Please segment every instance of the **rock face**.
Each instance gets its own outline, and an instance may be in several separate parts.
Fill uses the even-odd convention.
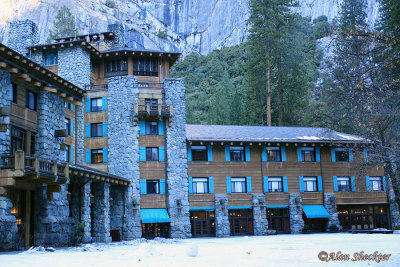
[[[66,0],[62,1],[54,0],[41,1],[37,0],[15,0],[6,2],[6,7],[0,10],[0,40],[5,41],[9,36],[6,22],[18,19],[30,19],[39,25],[40,42],[44,43],[53,24],[57,11],[62,5],[66,5],[76,17],[79,33],[84,34],[107,30],[107,25],[118,22],[124,24],[126,44],[130,47],[174,51],[178,50],[186,54],[192,52],[207,54],[216,49],[238,44],[245,40],[248,34],[248,27],[246,22],[249,16],[248,4],[249,0],[160,0]],[[304,16],[308,16],[313,19],[321,15],[326,15],[331,21],[338,13],[339,7],[342,0],[300,0],[300,7],[295,10]],[[377,0],[367,0],[368,6],[367,12],[369,24],[373,25],[378,17],[378,5]]]

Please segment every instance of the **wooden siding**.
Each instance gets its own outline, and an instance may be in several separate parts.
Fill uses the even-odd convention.
[[[166,208],[165,197],[165,195],[163,194],[148,194],[144,195],[141,195],[140,206],[140,208],[144,209],[145,208],[149,209],[154,208]]]
[[[147,161],[149,162],[141,162],[139,163],[140,171],[140,178],[143,179],[165,179],[165,162],[153,162]]]
[[[86,149],[97,149],[104,148],[108,147],[108,138],[106,137],[94,137],[90,138],[85,138],[85,142],[84,147]]]
[[[376,203],[388,203],[387,195],[385,191],[380,191],[378,192],[336,192],[337,202],[337,204],[357,204]]]
[[[214,194],[189,194],[189,197],[190,207],[214,207],[215,205],[215,198]]]
[[[156,135],[140,135],[139,138],[139,146],[144,147],[163,147],[165,146],[164,141],[164,136]]]
[[[267,193],[266,196],[266,205],[289,205],[289,193]]]

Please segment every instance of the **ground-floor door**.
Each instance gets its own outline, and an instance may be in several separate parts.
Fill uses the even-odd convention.
[[[142,224],[142,237],[149,239],[154,239],[152,238],[159,237],[168,238],[169,236],[169,223],[146,223]]]
[[[229,210],[228,217],[229,215],[230,228],[230,232],[232,236],[248,235],[252,235],[254,234],[253,223],[253,213],[252,209],[239,209],[237,210]]]
[[[192,236],[195,237],[215,237],[215,215],[214,211],[191,211],[190,214],[191,222]]]
[[[388,209],[387,205],[338,205],[337,208],[339,220],[343,230],[367,230],[379,228],[389,228]]]
[[[328,220],[329,219],[323,218],[307,218],[303,213],[304,227],[304,232],[318,233],[319,232],[326,232],[326,228]]]
[[[283,208],[281,209],[267,209],[267,213],[268,227],[269,230],[275,230],[277,234],[281,234],[290,233],[290,227],[289,212],[288,208]]]

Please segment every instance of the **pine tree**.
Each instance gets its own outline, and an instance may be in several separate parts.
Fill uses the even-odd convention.
[[[64,5],[59,9],[54,21],[53,26],[53,30],[49,30],[49,36],[47,40],[49,42],[54,39],[56,38],[65,37],[70,37],[75,35],[79,32],[78,31],[75,24],[75,19],[71,12],[69,8]]]

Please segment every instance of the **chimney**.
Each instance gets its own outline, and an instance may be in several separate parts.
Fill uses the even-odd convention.
[[[29,20],[19,20],[8,23],[8,37],[6,42],[6,46],[25,56],[27,55],[27,47],[35,45],[39,43],[39,33],[37,25],[33,21]]]
[[[109,24],[107,27],[107,31],[112,32],[114,33],[115,37],[112,39],[107,41],[107,42],[111,49],[112,48],[116,48],[125,47],[125,34],[124,25],[120,23],[115,23],[117,24]]]

